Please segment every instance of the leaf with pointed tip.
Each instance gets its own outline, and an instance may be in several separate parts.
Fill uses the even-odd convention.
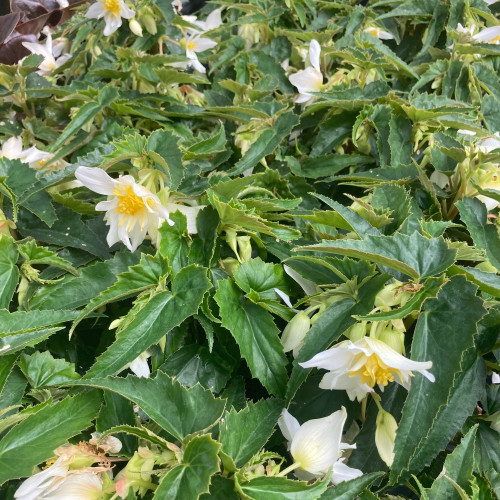
[[[485,250],[490,261],[500,272],[500,256],[499,252],[500,244],[500,235],[495,224],[489,224],[487,220],[487,211],[486,207],[481,201],[476,198],[464,198],[455,204],[459,210],[461,218],[465,223],[474,242],[477,247]]]
[[[101,401],[99,391],[92,391],[67,398],[55,404],[44,408],[36,413],[31,415],[13,428],[0,440],[0,485],[7,480],[31,475],[35,466],[54,455],[54,449],[66,443],[68,439],[90,426],[92,420],[98,411]]]
[[[116,276],[117,280],[108,288],[104,290],[96,297],[91,300],[88,304],[80,313],[71,327],[70,334],[74,331],[79,322],[96,309],[108,303],[118,301],[128,297],[134,296],[147,289],[158,285],[161,280],[166,276],[167,272],[166,262],[159,256],[154,257],[146,254],[141,254],[141,259],[140,263],[130,267],[125,271]]]
[[[483,381],[484,365],[480,360],[476,363],[477,355],[474,350],[474,340],[477,333],[477,323],[485,312],[482,300],[476,296],[477,287],[469,282],[462,276],[454,276],[440,291],[437,297],[427,300],[417,322],[412,345],[411,358],[417,361],[432,361],[433,365],[431,371],[436,380],[434,384],[421,375],[414,376],[395,439],[395,456],[391,471],[391,482],[418,472],[426,466],[460,429],[466,419],[472,412],[481,396],[481,392],[484,388]]]
[[[33,345],[63,328],[62,323],[73,320],[79,311],[55,310],[33,311],[18,311],[11,313],[4,309],[0,311],[0,348],[4,348],[0,354],[6,354],[16,350],[27,345]]]
[[[200,495],[209,491],[210,478],[215,473],[219,471],[219,460],[218,453],[220,448],[220,444],[212,439],[208,434],[203,436],[196,436],[190,440],[185,449],[183,455],[182,463],[169,471],[162,479],[157,489],[153,498],[157,500],[162,500],[167,498],[171,500],[198,499]]]
[[[450,249],[443,238],[427,238],[419,233],[415,232],[410,236],[399,233],[389,236],[376,236],[368,235],[362,240],[353,240],[347,239],[343,240],[327,241],[317,245],[298,247],[297,250],[318,251],[350,256],[368,260],[399,271],[415,280],[441,274],[455,262],[456,250]]]
[[[367,488],[376,480],[383,476],[384,472],[373,472],[351,480],[342,482],[336,486],[331,486],[321,495],[320,500],[354,500]]]
[[[219,287],[215,295],[215,299],[219,306],[223,326],[229,330],[238,344],[243,358],[246,360],[253,376],[257,378],[269,392],[279,397],[284,396],[287,379],[287,373],[286,369],[287,361],[283,348],[278,336],[279,331],[274,322],[272,315],[268,312],[244,298],[243,294],[230,278],[219,281]]]
[[[160,292],[152,297],[133,317],[129,324],[121,331],[115,341],[96,361],[84,377],[89,378],[101,377],[118,372],[127,364],[131,362],[152,345],[158,342],[175,327],[179,325],[187,318],[196,314],[205,294],[212,286],[207,277],[206,269],[195,265],[191,265],[181,270],[172,281],[171,290]]]
[[[281,401],[274,399],[262,400],[254,404],[250,402],[247,407],[239,412],[232,408],[230,412],[226,412],[223,421],[220,425],[220,429],[219,440],[222,445],[222,450],[227,454],[232,457],[237,467],[241,467],[246,463],[264,446],[271,435],[281,413],[284,404]]]
[[[5,236],[0,236],[0,309],[8,307],[16,289],[19,277],[19,270],[17,266],[18,255],[18,251],[14,243],[13,239],[4,235]]]
[[[129,374],[126,378],[112,377],[78,380],[64,385],[75,385],[88,386],[112,391],[134,402],[157,423],[170,434],[181,441],[190,434],[208,429],[214,425],[220,418],[225,406],[225,400],[214,397],[212,393],[198,385],[188,389],[159,370],[154,378],[140,378]]]

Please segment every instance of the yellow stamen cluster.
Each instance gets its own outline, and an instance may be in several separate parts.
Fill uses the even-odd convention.
[[[189,41],[187,44],[187,49],[193,51],[196,49],[196,43],[193,41]]]
[[[380,358],[377,354],[371,354],[366,360],[363,366],[357,370],[349,373],[350,376],[361,376],[362,382],[374,388],[375,384],[385,386],[394,381],[394,373],[397,373],[399,370],[387,366]]]
[[[111,12],[113,15],[118,16],[120,15],[121,0],[104,0],[104,9],[107,11]]]
[[[125,190],[121,189],[118,189],[112,192],[118,197],[118,205],[115,211],[122,214],[131,215],[135,215],[142,211],[145,207],[142,198],[135,194],[132,187],[128,186]]]
[[[500,42],[500,35],[499,35],[495,37],[489,41],[489,43],[493,43]]]

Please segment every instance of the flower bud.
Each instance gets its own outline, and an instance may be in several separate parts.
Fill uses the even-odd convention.
[[[396,436],[396,433],[398,426],[396,421],[392,415],[380,408],[376,421],[375,441],[378,452],[383,461],[391,468],[394,458],[394,444]]]
[[[411,296],[409,292],[399,290],[404,286],[400,281],[396,281],[388,285],[383,288],[377,295],[375,299],[375,306],[381,309],[386,311],[393,307],[398,306],[402,306],[408,301]]]
[[[404,330],[394,328],[394,325],[392,323],[386,324],[386,322],[374,322],[375,327],[374,329],[373,325],[370,331],[370,336],[379,340],[390,346],[394,350],[400,354],[405,354],[405,350],[404,341],[405,339]]]
[[[153,15],[149,14],[149,13],[140,18],[149,34],[154,35],[156,35],[157,31],[157,27],[156,22],[153,16]]]
[[[141,26],[138,21],[134,18],[133,18],[129,20],[129,27],[130,29],[136,36],[141,37],[143,36],[143,31]]]
[[[344,334],[347,338],[348,338],[353,342],[355,342],[366,336],[367,323],[365,322],[359,322],[354,325],[347,330]]]
[[[250,236],[240,236],[236,238],[238,246],[240,261],[241,263],[247,262],[251,259],[252,249]]]
[[[281,342],[283,346],[284,352],[294,351],[294,356],[296,356],[303,344],[303,341],[311,326],[311,322],[309,316],[303,311],[301,311],[295,315],[285,328],[281,337]]]
[[[230,257],[229,257],[220,261],[220,265],[223,270],[229,275],[233,277],[235,272],[237,271],[240,265],[239,261],[237,259]]]

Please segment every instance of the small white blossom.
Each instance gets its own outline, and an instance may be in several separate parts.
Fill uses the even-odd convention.
[[[323,76],[320,69],[320,58],[321,48],[318,42],[314,39],[310,41],[309,54],[309,58],[311,65],[303,70],[289,76],[289,80],[297,89],[299,93],[299,97],[294,101],[297,103],[304,103],[309,101],[315,97],[310,92],[320,92],[323,84]]]
[[[112,178],[101,168],[79,167],[74,174],[81,183],[94,192],[108,196],[108,200],[96,204],[96,211],[106,211],[105,219],[110,227],[107,237],[107,241],[110,246],[121,240],[130,251],[135,251],[142,242],[148,232],[157,230],[160,218],[164,219],[172,226],[167,208],[163,206],[157,196],[141,185],[136,183],[135,179],[129,175],[119,176],[117,180]]]
[[[127,6],[123,0],[98,0],[90,6],[84,17],[100,19],[104,17],[105,25],[103,35],[108,36],[115,32],[122,24],[122,18],[127,19],[134,18],[135,12]]]
[[[27,48],[33,54],[42,55],[44,59],[42,61],[39,65],[37,73],[43,76],[50,75],[53,71],[61,66],[71,58],[71,55],[67,53],[62,53],[62,47],[59,45],[55,48],[52,41],[52,37],[49,32],[44,45],[39,43],[29,42],[23,42],[23,46]]]
[[[343,406],[342,409],[333,413],[328,417],[310,420],[301,425],[285,408],[278,422],[281,431],[288,442],[288,448],[295,462],[300,470],[298,475],[305,479],[324,476],[333,466],[333,471],[331,481],[335,484],[347,480],[353,479],[362,475],[360,470],[351,468],[344,464],[342,456],[343,450],[355,447],[341,442],[343,429],[347,416],[346,410]],[[302,471],[309,474],[301,474]]]
[[[22,142],[22,137],[12,137],[5,141],[2,145],[0,152],[0,158],[4,157],[11,160],[20,159],[23,153]]]
[[[311,368],[315,367],[330,370],[324,376],[320,383],[320,388],[335,390],[345,390],[352,401],[356,398],[360,401],[377,385],[382,390],[390,382],[395,381],[409,390],[413,370],[418,371],[432,382],[435,380],[434,376],[426,370],[432,368],[432,362],[419,362],[408,359],[380,340],[369,337],[364,337],[355,342],[349,340],[338,343],[333,347],[314,356],[311,360],[299,364],[304,368]]]

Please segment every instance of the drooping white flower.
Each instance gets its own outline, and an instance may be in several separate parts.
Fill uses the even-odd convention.
[[[347,448],[354,447],[341,442],[343,429],[347,416],[344,406],[342,409],[333,413],[327,417],[310,420],[301,425],[285,408],[278,422],[281,431],[288,442],[288,448],[298,468],[314,477],[322,477],[333,467],[332,480],[334,484],[361,476],[361,470],[351,468],[343,463],[342,452]]]
[[[303,70],[289,76],[289,80],[297,89],[299,93],[299,97],[294,101],[297,103],[304,103],[309,101],[315,97],[310,92],[320,92],[323,84],[323,76],[320,69],[320,58],[321,48],[318,42],[314,39],[310,41],[309,54],[309,58],[311,65]]]
[[[99,475],[91,472],[83,472],[75,471],[75,473],[70,473],[57,485],[55,489],[46,492],[43,496],[37,497],[41,500],[99,500],[103,498],[102,480],[100,479]]]
[[[349,340],[341,342],[333,347],[314,356],[311,360],[299,364],[304,368],[311,368],[315,367],[330,370],[324,376],[320,383],[320,388],[335,390],[345,390],[352,401],[356,398],[360,401],[377,385],[382,390],[390,382],[395,381],[409,390],[413,370],[421,373],[433,383],[436,378],[426,370],[432,368],[432,362],[419,362],[408,359],[397,352],[380,340],[369,337],[365,337],[355,342]]]
[[[169,216],[168,210],[161,203],[157,196],[152,193],[145,187],[136,183],[135,179],[129,175],[120,176],[116,179],[111,178],[105,171],[99,168],[85,167],[78,167],[74,175],[82,184],[96,193],[108,196],[108,200],[96,204],[96,210],[106,212],[105,220],[110,227],[107,237],[107,241],[110,246],[121,240],[130,251],[135,251],[150,230],[157,230],[160,218],[165,219],[170,225],[174,225]]]
[[[55,481],[66,476],[68,471],[68,467],[61,458],[58,458],[56,462],[46,469],[26,479],[15,492],[14,497],[19,500],[32,500],[42,498],[42,494],[53,485]]]
[[[130,19],[135,16],[135,12],[127,6],[123,0],[98,0],[90,6],[84,17],[100,19],[104,17],[105,25],[103,35],[108,36],[115,32],[122,24],[122,18],[126,19]]]
[[[186,57],[190,60],[185,63],[187,67],[193,67],[197,71],[201,73],[206,73],[206,68],[199,62],[197,54],[198,52],[202,52],[210,49],[216,46],[217,42],[208,38],[200,36],[199,34],[193,34],[188,36],[185,40],[186,50]],[[178,62],[173,64],[179,64]]]
[[[30,167],[34,169],[39,170],[45,169],[55,171],[62,170],[69,165],[65,160],[59,159],[55,161],[48,164],[54,157],[55,155],[51,153],[37,149],[35,145],[23,152],[18,158],[25,163],[28,163]]]
[[[15,492],[14,497],[18,500],[96,500],[102,498],[102,482],[99,474],[107,469],[102,467],[96,468],[89,467],[95,462],[101,460],[94,450],[83,443],[76,445],[67,444],[57,448],[54,452],[58,458],[52,465],[25,480]]]
[[[364,32],[368,33],[373,36],[379,39],[383,40],[387,40],[394,39],[394,36],[390,33],[377,27],[368,27],[364,29]]]
[[[483,42],[497,45],[500,44],[500,25],[496,25],[498,26],[493,26],[482,30],[473,36],[473,39],[479,42]]]
[[[45,44],[30,42],[23,42],[23,46],[32,52],[32,54],[42,55],[44,59],[42,61],[39,65],[37,73],[43,76],[50,75],[53,71],[61,66],[72,57],[69,53],[62,53],[60,46],[54,51],[51,33],[48,32]]]

